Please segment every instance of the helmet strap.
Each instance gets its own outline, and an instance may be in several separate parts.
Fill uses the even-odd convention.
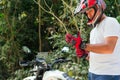
[[[92,7],[94,10],[95,11],[93,16],[91,20],[94,18],[97,11],[96,7],[94,6]],[[89,20],[90,20],[90,19],[89,18]]]
[[[98,5],[99,8],[98,8],[95,14],[96,14],[94,17],[96,17],[93,24],[91,24],[95,27],[101,20],[103,13],[103,12],[102,8]],[[98,11],[100,11],[100,14],[97,14],[97,12]],[[96,6],[97,8],[97,5]]]

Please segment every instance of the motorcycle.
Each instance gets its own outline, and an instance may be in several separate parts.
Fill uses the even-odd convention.
[[[35,74],[33,76],[29,76],[23,79],[24,80],[76,80],[74,79],[67,75],[68,74],[62,71],[58,70],[60,66],[60,64],[65,63],[73,61],[68,59],[67,59],[63,57],[55,59],[52,63],[47,63],[45,59],[43,58],[39,58],[37,57],[31,61],[20,61],[20,66],[33,66],[33,69],[29,71]],[[69,48],[65,47],[62,49],[62,52],[65,52],[69,50]],[[54,66],[57,65],[57,69],[54,69]],[[29,52],[31,51],[27,48],[26,47],[27,50],[25,51],[29,51]]]

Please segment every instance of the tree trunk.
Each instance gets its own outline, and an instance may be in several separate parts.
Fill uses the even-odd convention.
[[[38,31],[39,37],[39,49],[40,53],[42,50],[42,46],[41,33],[41,9],[39,5],[38,5],[39,9],[38,7],[39,15],[38,13],[39,25]],[[38,0],[38,4],[42,4],[41,3],[41,0]]]

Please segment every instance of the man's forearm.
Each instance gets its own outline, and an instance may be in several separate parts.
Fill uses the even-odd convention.
[[[111,54],[113,51],[114,49],[115,48],[110,45],[106,44],[86,44],[86,46],[85,50],[93,52],[100,54]]]

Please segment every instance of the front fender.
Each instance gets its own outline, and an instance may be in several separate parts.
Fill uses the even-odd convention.
[[[46,71],[43,76],[43,79],[41,80],[60,80],[58,79],[63,80],[76,80],[70,77],[64,72],[57,70],[53,70],[51,71]]]

